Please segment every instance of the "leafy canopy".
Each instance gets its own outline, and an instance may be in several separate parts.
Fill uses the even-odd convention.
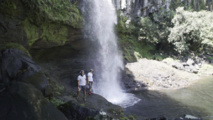
[[[174,25],[174,26],[171,30],[171,32],[169,36],[168,41],[175,45],[176,48],[174,49],[180,53],[188,51],[188,50],[196,52],[200,52],[203,51],[208,52],[212,52],[213,50],[213,21],[212,23],[213,17],[213,13],[208,11],[203,11],[195,12],[185,11],[183,7],[177,8],[176,13],[176,14],[173,19],[172,22]]]

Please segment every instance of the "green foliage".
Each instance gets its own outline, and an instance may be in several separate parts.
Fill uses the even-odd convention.
[[[118,16],[118,23],[116,29],[119,34],[119,42],[124,52],[124,58],[130,62],[142,57],[155,59],[158,60],[162,60],[167,57],[165,54],[176,53],[181,53],[185,51],[195,51],[202,52],[204,51],[212,54],[213,48],[212,38],[213,34],[213,30],[212,26],[213,22],[211,22],[212,18],[212,13],[206,11],[194,12],[189,11],[197,11],[201,10],[206,9],[206,1],[204,0],[188,1],[176,0],[171,2],[171,6],[169,11],[164,8],[161,8],[157,11],[153,13],[148,16],[139,18],[134,18],[130,20],[127,16]],[[175,10],[178,6],[183,6],[182,10],[176,11]]]
[[[40,24],[46,19],[57,22],[57,23],[61,23],[70,25],[74,28],[81,28],[83,24],[82,23],[82,17],[80,13],[76,4],[72,4],[70,0],[22,0],[25,4],[30,10],[26,13],[28,13],[28,17],[38,25]]]
[[[95,120],[95,118],[90,116],[88,116],[88,118],[87,116],[85,120]]]
[[[129,118],[125,116],[123,116],[118,119],[120,120],[129,120]]]
[[[174,15],[174,11],[167,11],[167,10],[163,8],[158,11],[158,12],[154,13],[151,15],[146,17],[136,18],[135,19],[131,21],[128,17],[124,16],[119,16],[118,23],[116,27],[116,29],[119,34],[119,42],[123,49],[124,53],[124,58],[129,61],[131,62],[137,60],[135,59],[143,58],[147,58],[149,59],[154,58],[163,60],[162,59],[164,58],[157,54],[154,57],[153,54],[155,52],[156,48],[165,50],[172,49],[171,45],[167,40],[170,33],[170,29],[173,25],[171,21]]]
[[[184,6],[184,4],[185,3],[181,2],[181,0],[171,0],[170,7],[170,9],[174,10],[178,7],[180,6]]]
[[[55,81],[52,80],[47,77],[48,83],[48,93],[49,91],[52,95],[53,96],[58,97],[62,95],[65,91],[65,87],[64,86],[60,84]]]
[[[202,10],[206,10],[207,9],[207,5],[208,5],[206,0],[189,0],[191,1],[187,0],[171,0],[171,2],[170,9],[172,10],[176,10],[176,8],[180,7],[184,7],[185,10],[198,11]]]
[[[136,120],[136,117],[134,115],[130,115],[126,116],[122,115],[119,117],[119,120]]]
[[[128,116],[129,120],[136,120],[136,117],[134,115],[130,115]]]
[[[154,51],[154,47],[153,46],[149,44],[145,44],[137,39],[137,37],[133,35],[128,35],[120,34],[119,37],[119,42],[120,44],[123,48],[124,53],[122,54],[124,54],[124,58],[129,61],[132,62],[139,58],[152,58],[152,52]]]
[[[206,11],[194,12],[186,11],[181,7],[176,10],[176,14],[172,21],[174,23],[174,27],[171,30],[168,41],[172,43],[176,48],[175,50],[179,52],[179,53],[183,53],[189,51],[193,51],[197,53],[205,52],[210,53],[213,51],[213,23],[212,21],[213,17],[213,13],[211,12]]]
[[[207,10],[207,3],[206,5],[207,1],[205,0],[201,0],[199,6],[198,7],[198,11],[201,10]]]
[[[83,103],[79,105],[83,106],[81,107],[85,107],[85,104]]]
[[[146,43],[151,43],[155,45],[160,44],[160,43],[163,44],[167,45],[168,44],[167,40],[168,36],[170,33],[169,29],[173,26],[171,23],[171,21],[174,15],[174,12],[172,11],[166,11],[166,9],[162,9],[158,11],[160,12],[155,13],[152,15],[148,17],[141,17],[140,24],[139,40],[141,40]]]
[[[127,16],[123,16],[121,15],[119,16],[118,17],[118,23],[116,27],[117,32],[119,37],[119,43],[123,50],[123,55],[126,60],[130,62],[136,61],[138,59],[143,57],[144,58],[151,58],[152,56],[151,52],[155,51],[154,50],[153,45],[149,44],[151,43],[147,43],[138,40],[138,36],[139,32],[138,32],[140,28],[140,25],[138,25],[137,19],[131,21]]]
[[[211,61],[213,60],[213,56],[211,56],[207,57],[208,60]]]
[[[17,2],[15,1],[9,0],[5,0],[1,2],[0,3],[0,13],[4,14],[2,15],[11,16],[15,16],[13,15],[17,14],[16,8],[17,8],[15,3]]]
[[[134,34],[137,28],[136,28],[134,23],[126,16],[124,16],[120,15],[119,17],[118,15],[118,23],[116,27],[117,32],[124,34],[129,34],[127,35]]]
[[[54,98],[56,97],[52,98],[51,100],[48,100],[53,103],[56,107],[60,105],[66,103],[64,101],[58,98]]]
[[[58,86],[58,90],[60,91],[64,91],[65,87],[64,89],[64,86]]]
[[[129,61],[134,61],[135,59],[135,57],[134,57],[132,52],[131,49],[125,48],[124,49],[124,58]]]
[[[149,17],[144,17],[146,18],[141,18],[140,25],[141,23],[141,28],[139,34],[139,40],[142,40],[147,43],[149,42],[155,44],[159,43],[159,38],[158,40],[159,36],[159,32],[158,34],[159,31],[155,31],[158,30],[159,26],[155,23],[152,22]]]

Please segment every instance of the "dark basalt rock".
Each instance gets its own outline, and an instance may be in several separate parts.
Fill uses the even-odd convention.
[[[69,120],[85,120],[85,119],[90,117],[94,118],[95,116],[99,114],[99,112],[97,110],[84,107],[78,104],[71,101],[69,102],[64,104],[60,106],[59,107],[59,108],[65,115]]]
[[[21,51],[14,49],[8,49],[1,51],[0,56],[0,120],[68,120],[60,111],[55,108],[53,104],[49,103],[44,97],[45,89],[48,84],[46,79],[44,75],[41,71],[39,67],[28,55]]]
[[[6,84],[7,86],[10,82],[15,81],[19,81],[29,83],[33,85],[40,90],[44,90],[47,85],[48,85],[47,81],[45,77],[41,72],[40,68],[39,67],[28,55],[21,51],[14,49],[8,49],[1,51],[0,56],[0,78],[0,82]]]
[[[54,107],[54,105],[50,103],[45,99],[40,91],[33,86],[29,84],[20,82],[12,82],[7,86],[1,84],[0,91],[0,120],[67,120],[65,116],[58,110]]]
[[[145,120],[169,120],[165,117],[161,117],[157,118],[153,118],[147,119]]]
[[[70,96],[67,96],[65,101],[69,101],[68,102],[64,104],[59,106],[58,109],[64,113],[66,117],[70,120],[86,120],[84,119],[91,120],[110,120],[113,118],[120,118],[118,117],[123,111],[123,110],[120,106],[114,105],[106,100],[106,99],[99,95],[93,94],[86,97],[86,102],[83,101],[82,97],[83,97],[82,93],[81,93],[78,100]]]

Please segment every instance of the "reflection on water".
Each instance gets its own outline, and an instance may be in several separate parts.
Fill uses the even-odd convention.
[[[188,88],[177,90],[152,91],[139,91],[134,93],[137,97],[141,99],[141,101],[135,105],[131,107],[129,107],[124,111],[128,114],[133,114],[139,117],[137,118],[139,119],[150,118],[162,116],[165,116],[170,119],[177,118],[186,114],[187,114],[203,118],[205,120],[212,120],[213,112],[213,78],[205,78]]]

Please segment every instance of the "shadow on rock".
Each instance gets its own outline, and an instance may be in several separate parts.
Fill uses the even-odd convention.
[[[0,120],[68,120],[60,111],[55,108],[53,104],[49,103],[44,97],[45,89],[48,83],[44,75],[41,71],[38,65],[26,54],[18,50],[14,49],[8,49],[1,51],[0,56]]]
[[[33,85],[40,90],[42,90],[43,91],[48,84],[48,83],[44,75],[42,74],[40,69],[38,65],[26,54],[21,51],[14,49],[5,49],[7,50],[3,50],[0,55],[0,68],[1,72],[0,77],[0,81],[7,85],[11,82],[13,81],[17,81],[29,83]]]
[[[7,89],[0,93],[0,120],[45,120],[43,119],[50,120],[66,120],[67,118],[50,103],[43,97],[42,93],[33,86],[32,85],[20,82],[11,82]]]

